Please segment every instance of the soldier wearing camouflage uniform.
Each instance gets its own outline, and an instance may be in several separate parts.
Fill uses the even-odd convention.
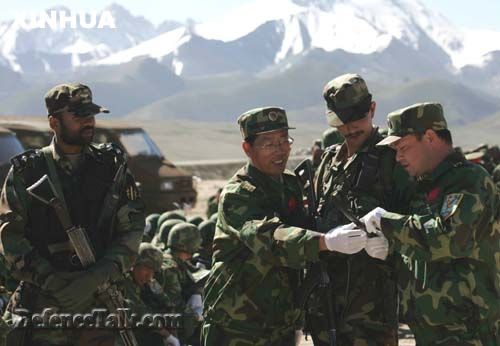
[[[346,253],[359,252],[366,244],[365,232],[347,227],[332,230],[326,235],[304,228],[307,222],[302,201],[302,191],[297,177],[285,169],[291,149],[292,140],[288,133],[289,128],[285,110],[275,107],[265,107],[247,111],[237,119],[243,139],[242,147],[250,162],[239,170],[222,190],[213,245],[213,265],[205,289],[205,321],[202,331],[202,338],[205,346],[274,345],[293,345],[301,311],[294,301],[300,269],[305,267],[307,262],[317,261],[321,250],[340,251]]]
[[[0,225],[1,251],[14,278],[21,281],[9,304],[9,313],[15,313],[18,307],[37,312],[48,307],[54,307],[66,312],[86,312],[92,308],[104,306],[93,296],[99,285],[119,278],[130,267],[134,260],[144,227],[143,205],[132,175],[127,171],[124,182],[119,187],[119,199],[115,210],[110,210],[103,204],[118,168],[126,159],[121,151],[113,145],[92,145],[96,114],[109,111],[93,103],[90,88],[81,84],[63,84],[50,89],[45,98],[49,123],[55,135],[51,145],[40,150],[30,150],[12,159],[12,166],[6,179],[0,202]],[[39,180],[45,174],[49,174],[59,196],[64,202],[74,224],[83,226],[95,249],[96,263],[87,269],[82,269],[67,235],[53,209],[27,193],[27,188]],[[97,339],[101,340],[101,345],[112,345],[114,337],[112,331],[91,329],[87,330],[37,329],[32,332],[31,345],[73,345],[79,340],[87,340],[90,345]],[[51,192],[44,188],[39,193],[47,193],[43,197],[49,199]],[[101,218],[103,227],[97,228]]]
[[[150,313],[168,312],[172,305],[169,298],[162,291],[156,292],[150,288],[157,285],[154,278],[155,272],[160,272],[163,261],[163,255],[160,249],[148,243],[141,243],[139,247],[138,256],[131,270],[126,273],[123,279],[117,285],[122,289],[127,302],[127,306],[134,313],[140,316]],[[144,329],[135,329],[134,333],[138,341],[139,345],[164,346],[166,341],[175,344],[179,344],[178,340],[166,330],[158,330],[148,328]],[[148,302],[154,302],[154,305],[149,305]]]
[[[389,145],[396,149],[396,159],[413,176],[418,177],[418,191],[410,206],[410,211],[405,215],[388,212],[381,208],[374,209],[364,218],[368,231],[385,235],[391,250],[401,254],[405,263],[399,275],[402,292],[401,310],[414,335],[417,345],[499,345],[500,309],[500,216],[499,193],[488,173],[480,166],[466,161],[463,155],[453,150],[451,137],[440,103],[420,103],[388,114],[389,136],[378,145]]]
[[[318,231],[325,232],[335,226],[348,222],[346,218],[339,210],[334,201],[334,196],[340,196],[344,203],[357,217],[361,217],[378,205],[382,205],[389,210],[400,211],[409,202],[410,184],[409,177],[400,166],[394,164],[394,152],[388,148],[375,146],[382,138],[372,121],[376,106],[362,77],[355,74],[347,74],[338,77],[327,83],[322,92],[327,104],[327,119],[330,126],[335,127],[345,140],[342,144],[334,145],[327,148],[316,176],[316,186],[320,219],[318,223]],[[377,247],[383,245],[380,238],[369,238],[367,244],[366,250],[353,255],[333,254],[326,258],[328,271],[332,281],[331,293],[335,309],[335,318],[339,345],[397,345],[398,318],[397,313],[397,292],[393,266],[395,259],[383,263],[377,255]],[[316,345],[329,345],[324,305],[319,296],[314,295],[309,304],[306,326],[311,332]]]
[[[195,336],[195,330],[199,329],[202,318],[202,283],[197,279],[196,270],[198,269],[193,266],[189,262],[195,252],[198,251],[202,241],[200,233],[197,227],[189,223],[182,222],[174,226],[169,233],[167,243],[167,249],[164,254],[162,267],[157,279],[163,290],[172,302],[175,312],[187,314],[184,320],[184,328],[182,338],[185,342],[189,340],[197,343],[199,338],[199,333]]]

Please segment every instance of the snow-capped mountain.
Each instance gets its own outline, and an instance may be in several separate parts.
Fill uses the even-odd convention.
[[[72,69],[79,66],[86,61],[105,57],[113,53],[133,46],[156,35],[156,29],[149,21],[142,17],[134,16],[121,6],[114,4],[93,15],[88,13],[86,19],[90,24],[94,18],[96,22],[92,28],[82,28],[77,21],[77,27],[73,28],[69,25],[50,27],[48,25],[42,28],[35,25],[43,14],[35,14],[33,20],[30,15],[6,22],[0,24],[0,62],[17,72],[35,74],[57,70]],[[46,10],[47,17],[59,19],[62,13],[69,16],[71,12],[68,7],[58,6]],[[99,28],[97,23],[105,12],[111,15],[117,29],[107,27]]]
[[[240,7],[211,22],[199,24],[189,28],[184,27],[176,29],[145,41],[135,46],[113,54],[103,59],[91,60],[89,64],[102,65],[124,63],[141,56],[152,57],[167,64],[176,74],[193,75],[188,65],[196,64],[196,57],[185,55],[189,52],[205,51],[201,46],[219,48],[220,55],[219,60],[224,61],[249,54],[256,58],[261,51],[274,56],[263,65],[273,65],[294,56],[306,54],[311,50],[320,49],[327,52],[344,51],[353,54],[373,54],[382,52],[396,40],[412,50],[422,52],[430,43],[440,49],[450,59],[448,69],[459,69],[469,64],[479,65],[485,62],[488,53],[500,49],[500,32],[492,32],[465,30],[456,27],[442,15],[427,8],[417,0],[256,0]],[[262,66],[262,62],[258,61],[256,66],[240,66],[243,71],[254,71],[270,66]],[[248,43],[250,37],[260,31],[266,33],[259,35],[260,42]],[[205,57],[198,55],[199,64],[206,63]],[[482,36],[489,39],[478,39]],[[234,64],[228,64],[231,69]]]

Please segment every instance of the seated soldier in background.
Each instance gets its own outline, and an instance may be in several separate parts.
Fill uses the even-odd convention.
[[[201,246],[198,252],[194,254],[192,261],[195,266],[199,268],[210,269],[211,267],[212,255],[213,251],[212,248],[216,225],[214,221],[210,220],[206,220],[201,223],[198,227],[202,238]]]
[[[127,304],[131,311],[139,316],[155,312],[168,312],[171,304],[167,296],[162,292],[154,292],[150,289],[150,285],[154,282],[154,273],[160,271],[163,260],[163,254],[159,249],[148,243],[140,243],[138,256],[134,264],[131,268],[124,276],[123,280],[118,283],[125,297]],[[176,337],[165,329],[141,328],[133,330],[139,345],[158,346],[170,345],[174,346],[181,345]],[[154,305],[148,304],[148,302],[154,302]]]
[[[194,253],[199,250],[202,240],[200,233],[197,227],[187,222],[183,222],[175,225],[169,233],[165,251],[163,257],[163,262],[161,270],[158,274],[157,279],[163,290],[172,301],[175,311],[184,314],[184,326],[182,334],[184,334],[179,336],[182,342],[195,345],[199,344],[200,326],[203,319],[202,315],[203,311],[202,297],[203,281],[208,271],[195,268],[190,262]]]

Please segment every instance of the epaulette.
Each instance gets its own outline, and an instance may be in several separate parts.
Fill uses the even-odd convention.
[[[121,161],[125,161],[127,160],[127,156],[120,146],[114,143],[109,142],[107,143],[95,144],[95,148],[105,154],[110,154],[116,157]]]
[[[256,187],[248,181],[244,180],[246,181],[242,181],[240,185],[241,188],[249,192],[251,192],[255,191]]]
[[[32,167],[34,164],[35,160],[36,160],[43,157],[42,151],[38,149],[30,149],[10,159],[10,161],[16,172],[21,172],[28,167]]]

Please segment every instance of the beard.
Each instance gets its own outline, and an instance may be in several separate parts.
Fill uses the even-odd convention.
[[[73,145],[83,146],[91,143],[93,139],[94,135],[94,127],[90,126],[85,127],[81,129],[77,132],[72,132],[67,128],[62,118],[60,122],[61,128],[60,137],[66,144]],[[92,130],[92,134],[89,136],[84,136],[84,132],[88,130]]]

